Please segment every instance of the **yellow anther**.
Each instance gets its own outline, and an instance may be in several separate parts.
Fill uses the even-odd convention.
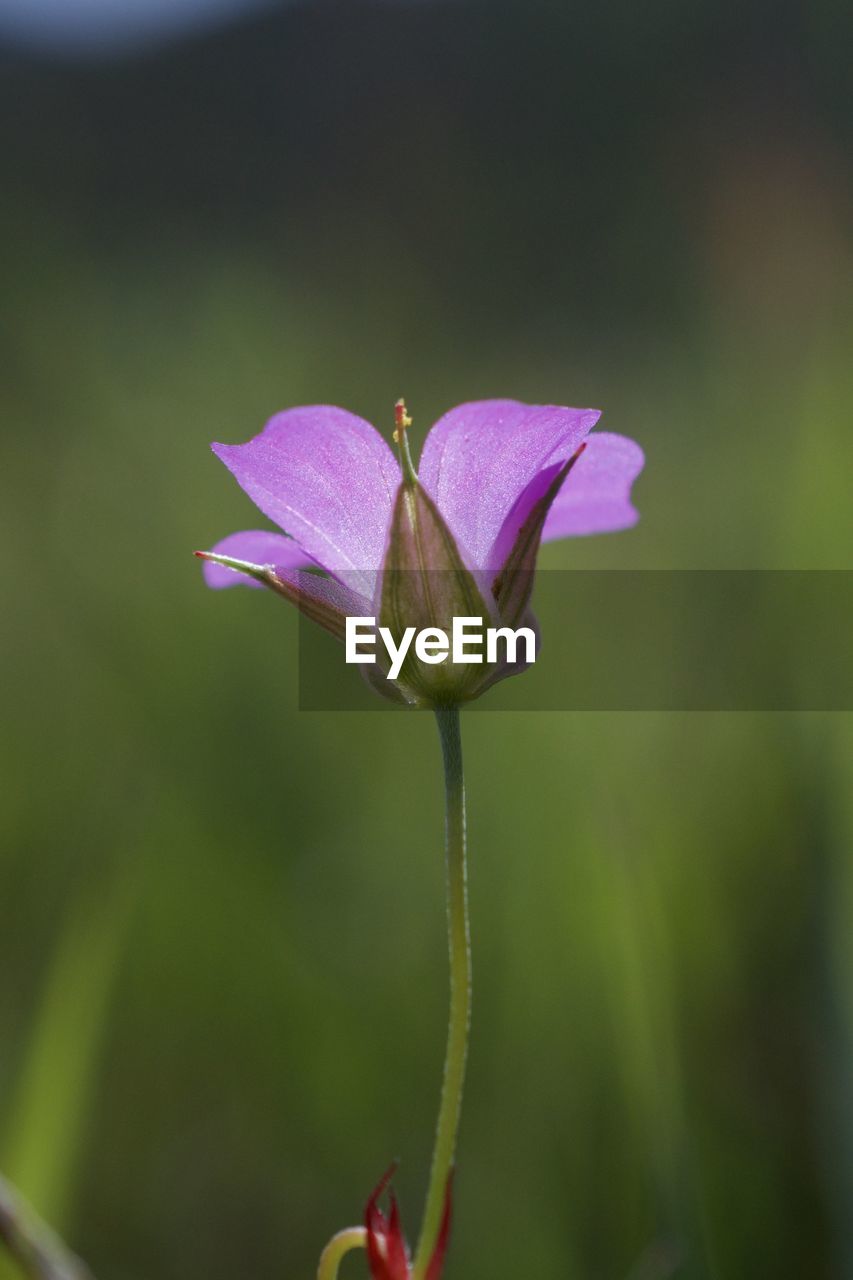
[[[401,444],[403,435],[406,429],[412,425],[412,420],[407,411],[404,399],[400,398],[395,405],[395,430],[393,434],[393,439],[396,444]]]

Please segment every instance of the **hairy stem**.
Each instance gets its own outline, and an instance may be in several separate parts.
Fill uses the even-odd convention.
[[[49,1227],[44,1224],[6,1181],[0,1176],[0,1239],[29,1280],[91,1280],[91,1274],[86,1266],[70,1252]]]
[[[465,799],[462,752],[458,705],[435,709],[443,755],[446,796],[446,878],[450,979],[450,1012],[443,1082],[432,1164],[422,1227],[413,1265],[413,1280],[424,1280],[437,1240],[442,1220],[447,1183],[452,1171],[459,1122],[466,1064],[471,1004],[471,962],[467,891]]]

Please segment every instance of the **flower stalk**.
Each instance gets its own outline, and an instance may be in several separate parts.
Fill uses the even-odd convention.
[[[446,799],[446,879],[450,980],[450,1010],[443,1082],[432,1163],[421,1232],[412,1268],[413,1280],[424,1280],[442,1227],[446,1192],[452,1173],[465,1076],[471,1011],[471,956],[467,885],[465,794],[461,737],[458,704],[437,707],[435,711],[443,755]]]

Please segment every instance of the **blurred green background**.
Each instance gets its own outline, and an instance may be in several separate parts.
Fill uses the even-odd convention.
[[[849,568],[853,531],[850,7],[842,4],[501,2],[292,4],[168,43],[68,59],[7,47],[0,57],[2,692],[0,842],[0,1166],[89,1261],[101,1280],[311,1276],[327,1236],[353,1220],[391,1156],[410,1233],[418,1224],[439,1085],[446,1008],[440,762],[429,717],[297,712],[296,618],[271,595],[205,592],[191,550],[256,522],[254,509],[206,445],[250,437],[274,410],[299,403],[338,402],[390,430],[393,400],[405,393],[419,431],[457,401],[493,395],[603,407],[604,425],[642,441],[649,463],[635,493],[643,521],[630,533],[547,548],[550,567]],[[448,1279],[853,1278],[853,728],[843,715],[523,714],[466,716],[476,1006]]]

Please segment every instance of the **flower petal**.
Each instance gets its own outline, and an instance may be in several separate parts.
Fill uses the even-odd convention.
[[[598,410],[528,405],[510,399],[466,403],[448,412],[430,429],[419,464],[419,477],[455,535],[472,569],[500,568],[500,552],[513,539],[529,513],[518,501],[545,465],[564,463],[575,451],[599,418]],[[506,531],[496,547],[507,517],[512,512],[518,523],[514,531]]]
[[[218,542],[212,549],[215,554],[281,570],[303,568],[312,563],[299,545],[290,538],[274,532],[257,530],[235,533]],[[204,580],[209,587],[219,589],[240,585],[258,588],[265,587],[264,583],[245,574],[212,561],[205,561],[203,565]]]
[[[292,536],[313,561],[333,573],[344,571],[364,577],[365,594],[371,596],[371,576],[381,564],[394,496],[401,474],[391,449],[369,422],[334,406],[308,406],[285,411],[273,417],[258,436],[243,445],[212,444],[212,448],[264,514]]]
[[[640,446],[628,438],[613,433],[597,432],[588,438],[586,449],[554,500],[544,526],[543,542],[570,536],[581,536],[625,529],[634,525],[639,517],[630,497],[632,484],[643,469],[644,455]]]

